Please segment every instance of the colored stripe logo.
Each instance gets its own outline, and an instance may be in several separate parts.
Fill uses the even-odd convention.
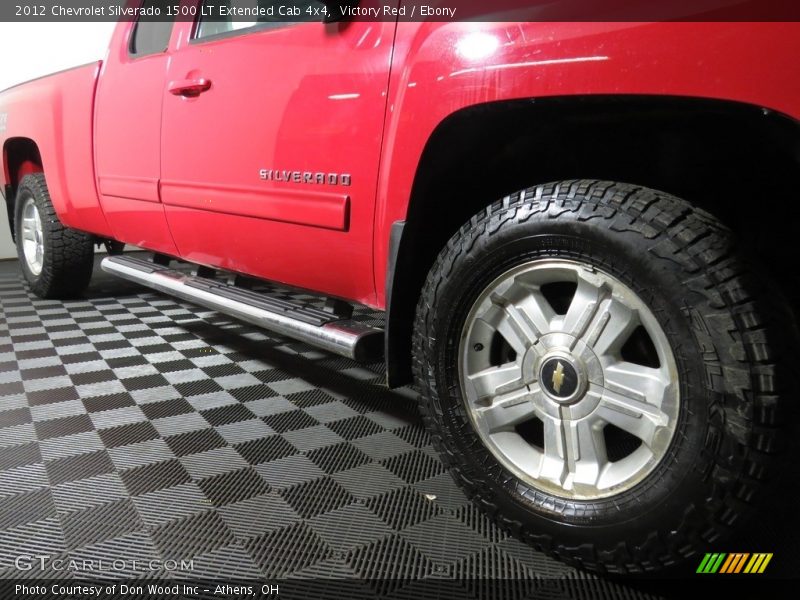
[[[764,572],[767,566],[773,557],[773,553],[706,553],[703,559],[697,569],[695,573],[708,574],[737,574],[741,573],[750,574],[760,574]]]

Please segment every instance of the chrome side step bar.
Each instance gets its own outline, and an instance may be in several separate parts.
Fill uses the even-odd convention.
[[[122,256],[109,256],[102,260],[101,268],[107,272],[156,290],[225,314],[274,332],[315,346],[324,350],[362,362],[380,359],[383,347],[383,331],[349,319],[344,319],[332,313],[264,293],[257,293],[216,280],[189,274],[139,258]]]

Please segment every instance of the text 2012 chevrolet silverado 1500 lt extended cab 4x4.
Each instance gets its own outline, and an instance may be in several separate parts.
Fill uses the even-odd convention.
[[[416,382],[425,424],[455,478],[490,516],[524,540],[570,563],[609,573],[652,571],[672,566],[729,534],[775,474],[797,340],[791,308],[797,274],[796,229],[800,102],[800,26],[792,22],[431,22],[313,19],[307,22],[207,18],[197,9],[195,19],[126,21],[117,25],[106,60],[19,85],[0,95],[3,188],[24,274],[34,294],[51,299],[79,294],[90,281],[94,245],[105,242],[111,252],[101,265],[109,272],[358,360],[374,360],[384,351],[390,387]],[[254,278],[302,288],[331,299],[326,311],[287,303],[247,288]],[[384,331],[349,319],[353,302],[387,311]],[[123,242],[151,250],[151,261],[115,253]],[[183,0],[187,7],[203,8],[203,0]],[[317,10],[335,3],[309,2]]]

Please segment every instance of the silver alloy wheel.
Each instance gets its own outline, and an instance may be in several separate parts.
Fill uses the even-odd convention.
[[[33,197],[28,197],[25,202],[22,209],[22,237],[23,253],[29,269],[34,276],[40,275],[43,266],[44,256],[44,239],[43,228],[40,214]]]
[[[463,328],[459,350],[459,379],[468,414],[483,443],[505,467],[532,487],[564,498],[592,500],[618,494],[640,483],[663,458],[675,433],[679,410],[678,370],[669,342],[653,313],[635,293],[616,278],[590,266],[567,260],[538,260],[516,267],[494,280],[475,301]],[[547,296],[555,289],[564,297],[557,311]],[[631,360],[627,343],[635,336],[640,352]]]

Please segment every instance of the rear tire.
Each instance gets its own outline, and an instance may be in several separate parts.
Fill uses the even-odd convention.
[[[24,275],[33,293],[42,298],[69,298],[81,294],[89,284],[93,268],[93,239],[89,234],[68,228],[62,225],[52,204],[44,175],[39,173],[25,176],[18,186],[15,203],[15,235],[19,260]]]
[[[421,413],[437,447],[458,483],[497,523],[539,549],[568,563],[600,572],[631,573],[664,571],[728,538],[758,494],[779,445],[781,387],[787,385],[778,357],[785,358],[783,308],[734,248],[732,233],[712,216],[673,196],[644,188],[609,182],[574,181],[538,186],[508,197],[474,216],[445,246],[431,269],[417,307],[413,344],[415,381],[421,392]],[[640,415],[634,401],[610,419],[637,432],[647,410],[660,411],[654,421],[661,442],[634,440],[659,459],[627,479],[602,478],[603,468],[628,458],[612,458],[605,411],[587,426],[592,446],[579,437],[579,420],[615,392],[642,400]],[[671,379],[662,387],[675,390],[678,409],[671,412],[649,385],[622,387],[609,376],[632,363],[630,337],[608,342],[610,350],[594,361],[594,351],[612,329],[611,302],[626,298],[653,343],[633,342],[640,352],[658,350],[658,357],[634,360],[670,366]],[[541,282],[529,277],[516,287],[491,288],[507,274],[549,266],[562,275],[577,265],[603,284],[596,307],[571,313],[579,291],[563,300],[545,298],[544,318],[531,307],[527,287],[544,297]],[[500,366],[514,376],[485,394],[474,377]],[[549,437],[546,423],[538,434],[528,425],[539,418],[545,424],[553,413],[568,424]],[[584,337],[566,338],[567,322],[582,328]],[[584,380],[570,384],[569,377],[575,373]],[[547,404],[556,413],[537,412]]]

